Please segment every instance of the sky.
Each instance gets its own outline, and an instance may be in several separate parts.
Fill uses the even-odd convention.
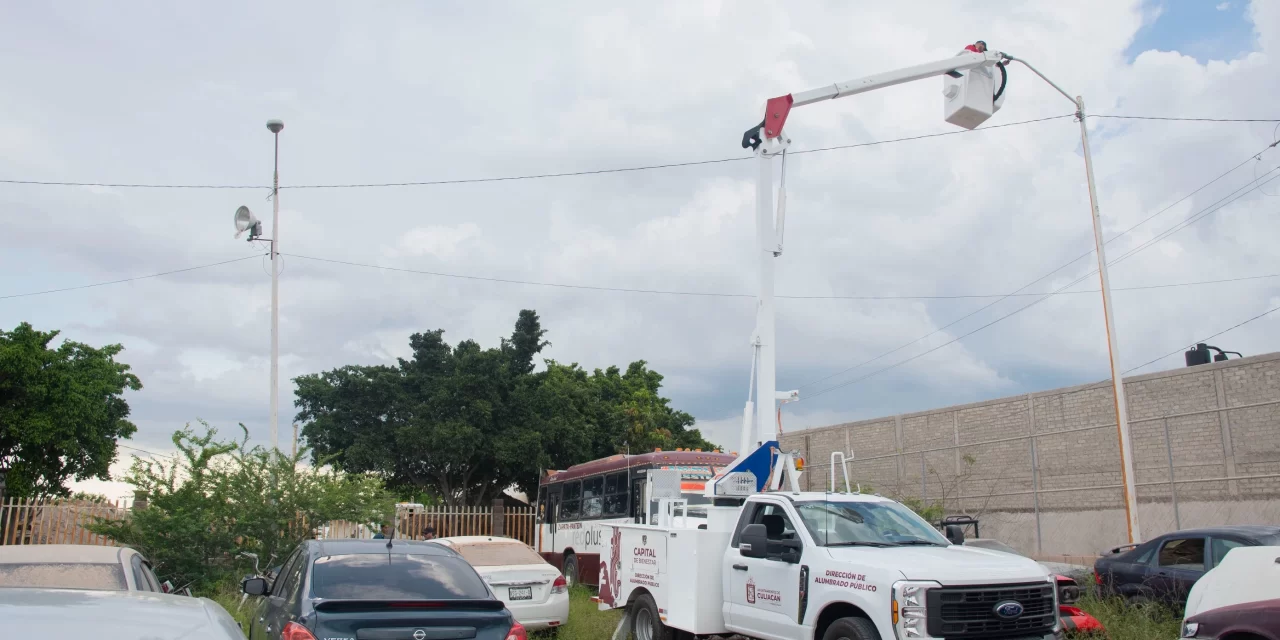
[[[734,447],[749,380],[755,303],[754,164],[738,142],[771,97],[952,56],[975,39],[1027,60],[1099,115],[1275,120],[1280,88],[1280,3],[1135,1],[866,3],[737,1],[348,3],[306,2],[188,4],[10,3],[1,8],[0,180],[126,184],[247,186],[251,188],[144,188],[0,183],[0,327],[26,322],[93,345],[119,343],[145,388],[127,395],[138,431],[112,470],[121,475],[134,455],[167,454],[172,432],[201,418],[233,437],[243,422],[256,443],[268,441],[270,279],[263,248],[232,237],[235,208],[248,205],[271,231],[272,117],[286,122],[280,140],[281,441],[289,445],[293,377],[350,364],[388,363],[409,354],[408,335],[434,329],[490,347],[509,334],[521,308],[539,312],[551,343],[544,356],[596,369],[643,359],[665,376],[665,392],[713,441]],[[942,121],[941,80],[928,80],[794,110],[790,116],[785,245],[776,274],[778,306],[778,387],[801,390],[801,401],[784,407],[783,428],[796,429],[1102,380],[1109,372],[1079,126],[1070,115],[1075,106],[1024,67],[1013,65],[1002,110],[970,134]],[[1121,367],[1139,373],[1183,366],[1180,350],[1280,305],[1280,276],[1279,233],[1280,180],[1259,186],[1280,164],[1273,123],[1088,118],[1114,302]],[[1280,351],[1280,312],[1214,337],[1210,343],[1248,355]],[[90,481],[75,486],[117,497],[130,493],[122,483]],[[1061,296],[972,297],[1055,291],[1082,277]],[[231,261],[235,262],[102,286],[92,285]],[[582,172],[586,175],[491,181],[481,179]],[[435,184],[386,187],[332,186],[407,182]],[[952,135],[864,146],[939,132]],[[599,171],[711,161],[633,171]]]

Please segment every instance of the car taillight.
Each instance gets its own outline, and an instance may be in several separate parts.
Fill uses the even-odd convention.
[[[283,628],[281,634],[281,640],[316,640],[315,636],[304,626],[296,622],[289,622]]]
[[[1095,570],[1094,575],[1096,585],[1101,586],[1103,585],[1103,581],[1099,571]]]
[[[554,580],[551,590],[551,594],[562,594],[567,592],[568,587],[566,578],[562,575],[560,575]]]
[[[528,640],[528,636],[524,627],[518,622],[514,622],[505,640]]]

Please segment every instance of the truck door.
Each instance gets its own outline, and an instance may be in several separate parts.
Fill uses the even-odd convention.
[[[730,593],[725,595],[730,609],[728,618],[729,628],[749,636],[773,640],[786,640],[795,637],[798,625],[796,618],[798,612],[802,549],[797,551],[770,548],[767,558],[748,558],[737,551],[738,539],[747,524],[764,524],[770,541],[803,540],[793,518],[782,505],[765,502],[747,504],[733,537],[727,560],[731,566]]]

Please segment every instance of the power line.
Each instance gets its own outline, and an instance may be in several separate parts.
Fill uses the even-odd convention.
[[[1191,122],[1241,123],[1273,123],[1280,122],[1279,118],[1265,119],[1244,119],[1222,118],[1178,117],[1139,116],[1115,115],[1087,114],[1087,117],[1097,118],[1120,119],[1164,121]]]
[[[890,370],[950,345],[1007,319],[1060,293],[1097,273],[1097,268],[1050,293],[1042,297],[940,345],[850,381],[837,384],[818,391],[807,397],[810,399],[840,388],[852,385]],[[1167,233],[1162,233],[1160,237],[1167,237],[1235,201],[1266,184],[1254,181],[1253,186],[1223,204],[1224,198],[1185,219],[1174,227]],[[959,321],[957,320],[920,338],[870,360],[825,377],[818,382],[847,372],[891,354],[939,332]],[[1154,246],[1154,242],[1148,242],[1107,264],[1114,264],[1147,248]],[[1277,179],[1280,175],[1276,175],[1266,182]],[[982,308],[987,308],[996,303],[990,303]],[[971,313],[966,318],[975,314]]]
[[[620,168],[489,177],[378,183],[350,183],[291,185],[281,185],[279,189],[338,189],[452,185],[545,179],[634,172],[727,163],[749,160],[751,156],[646,165]],[[79,186],[83,187],[172,189],[248,189],[271,188],[263,185],[163,184],[51,181],[0,179],[0,183],[48,186]],[[813,153],[880,145],[977,132],[1036,123],[1071,117],[1075,114],[1067,114],[988,126],[971,130],[965,129],[884,140],[789,152],[793,154]]]
[[[1272,308],[1224,330],[1198,340],[1191,344],[1156,358],[1136,367],[1130,369],[1124,372],[1126,374],[1138,370],[1155,363],[1163,359],[1184,351],[1192,346],[1199,343],[1203,343],[1218,337],[1264,317],[1279,310],[1280,310],[1280,305]]]
[[[1095,249],[1091,248],[1085,252],[1027,283],[1012,292],[974,310],[929,333],[869,359],[831,374],[811,381],[799,386],[801,390],[880,360],[945,330],[998,304],[1008,298],[1022,296],[1019,292],[1057,273],[1094,253]],[[1248,156],[1244,160],[1173,202],[1109,239],[1104,241],[1104,245],[1112,242],[1157,217],[1163,214],[1239,169],[1267,150],[1276,146],[1280,141],[1277,141]],[[1052,293],[1061,293],[1062,289]]]
[[[0,296],[0,300],[36,296],[92,288],[159,277],[209,268],[238,262],[259,257],[255,254],[224,261],[162,272],[140,276],[63,288],[17,294],[12,294]]]
[[[509,284],[612,292],[719,298],[756,298],[755,294],[745,293],[705,292],[615,287],[521,280],[478,276],[394,267],[294,254],[282,253],[283,256],[339,265],[456,279],[483,281]],[[832,296],[776,295],[776,298],[803,300],[844,300],[867,301],[920,300],[936,300],[1007,297],[1011,294],[967,294],[963,295],[895,295],[869,296]],[[1219,284],[1280,277],[1279,273],[1223,279],[1116,288],[1112,291],[1133,291]],[[1012,294],[1018,296],[1048,296],[1066,294],[1079,294],[1096,293],[1100,290],[1082,290],[1078,291]]]
[[[140,452],[148,454],[154,456],[160,456],[163,455],[144,449],[123,444],[117,442],[115,446],[122,448]]]

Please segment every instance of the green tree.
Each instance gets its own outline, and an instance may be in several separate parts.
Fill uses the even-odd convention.
[[[217,440],[217,431],[203,422],[204,434],[198,434],[188,426],[172,435],[178,453],[167,461],[136,458],[126,481],[149,494],[149,507],[134,510],[128,519],[103,520],[89,526],[90,530],[144,551],[155,564],[158,573],[178,586],[191,584],[196,591],[207,592],[252,564],[239,554],[246,552],[258,554],[264,570],[283,559],[296,544],[314,535],[314,528],[334,519],[368,522],[388,519],[394,511],[394,501],[377,478],[299,464],[307,452],[301,450],[294,458],[259,446],[247,447],[247,429],[241,442]]]
[[[117,439],[130,437],[137,429],[127,418],[131,410],[123,397],[125,390],[139,390],[143,387],[128,365],[114,359],[124,348],[116,343],[100,348],[66,340],[53,349],[50,345],[60,332],[41,332],[24,322],[10,332],[0,331],[0,467],[8,469],[6,494],[25,497],[66,496],[68,480],[109,479],[109,467],[117,455]]]
[[[403,493],[431,492],[449,504],[484,504],[512,485],[532,493],[541,469],[559,468],[628,450],[636,452],[662,447],[713,448],[692,425],[693,417],[671,408],[660,392],[662,376],[636,361],[624,372],[615,367],[589,374],[576,364],[564,365],[548,360],[546,370],[535,373],[534,359],[548,343],[536,312],[521,310],[512,334],[496,348],[485,349],[470,339],[450,348],[440,330],[411,335],[412,358],[400,360],[397,366],[350,366],[297,378],[297,403],[303,435],[318,457],[332,457],[335,465],[350,472],[374,472]]]

